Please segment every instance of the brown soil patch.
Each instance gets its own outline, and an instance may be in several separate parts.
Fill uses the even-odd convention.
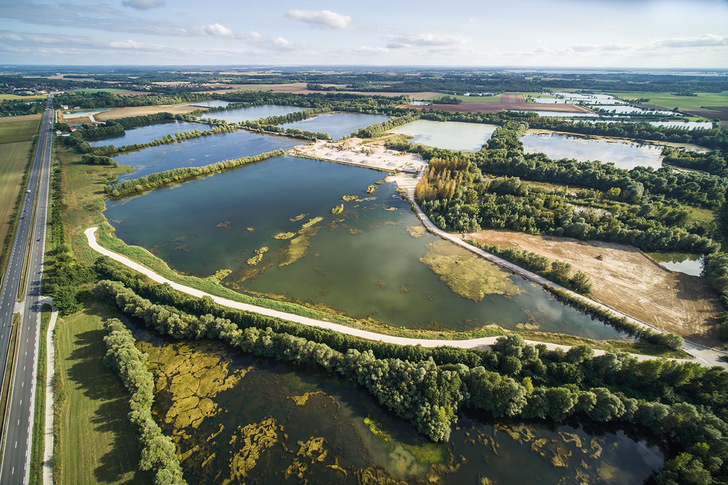
[[[0,123],[9,123],[23,121],[34,120],[38,120],[42,118],[42,112],[37,114],[24,115],[14,116],[0,116]]]
[[[137,116],[153,114],[162,112],[166,112],[174,114],[179,114],[188,113],[197,110],[205,110],[206,108],[194,106],[182,106],[161,105],[157,106],[149,106],[131,107],[117,108],[94,115],[94,118],[99,121],[105,121],[110,119],[114,119]]]
[[[465,237],[489,244],[504,247],[513,246],[540,254],[549,258],[569,262],[575,270],[580,270],[592,277],[593,287],[591,298],[664,330],[678,334],[689,340],[712,346],[719,345],[715,325],[723,309],[714,291],[706,279],[664,269],[639,250],[630,246],[598,242],[584,242],[573,239],[531,235],[510,231],[483,230]]]
[[[712,107],[710,108],[701,108],[699,109],[683,110],[689,113],[704,117],[710,120],[718,119],[720,121],[720,125],[724,127],[728,127],[728,107]]]

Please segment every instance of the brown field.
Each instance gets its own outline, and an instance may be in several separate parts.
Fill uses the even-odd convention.
[[[491,113],[509,110],[531,110],[581,113],[590,111],[578,106],[566,104],[549,104],[537,105],[533,103],[526,103],[525,98],[522,94],[514,93],[504,93],[500,102],[496,103],[490,102],[482,103],[474,102],[463,103],[458,105],[446,104],[435,104],[428,106],[405,106],[408,108],[414,108],[419,110],[426,109],[431,109],[452,112],[468,112]]]
[[[13,213],[18,195],[21,189],[21,184],[25,170],[29,162],[30,156],[30,150],[32,146],[32,141],[22,141],[11,143],[3,143],[0,147],[0,242],[4,241],[7,234],[10,229],[10,218]]]
[[[94,115],[95,119],[99,121],[105,121],[111,119],[115,119],[127,117],[147,115],[162,112],[167,112],[177,114],[188,113],[197,110],[205,110],[206,108],[191,106],[181,106],[162,105],[158,106],[148,106],[132,107],[118,108],[114,109]]]
[[[706,279],[664,269],[635,247],[593,241],[585,242],[573,239],[531,235],[509,231],[483,230],[466,236],[468,238],[503,247],[513,246],[540,254],[549,258],[569,262],[575,270],[580,270],[589,275],[593,282],[592,298],[645,322],[693,341],[712,346],[720,345],[714,327],[723,309],[716,295]]]
[[[711,107],[709,108],[705,108],[683,109],[683,111],[712,120],[717,119],[720,121],[720,125],[724,127],[728,128],[728,107]]]
[[[42,117],[42,112],[37,114],[26,115],[14,116],[6,116],[0,117],[0,123],[10,123],[22,121],[35,120],[40,120]]]

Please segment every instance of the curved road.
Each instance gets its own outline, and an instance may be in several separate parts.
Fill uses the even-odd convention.
[[[354,328],[343,325],[284,312],[264,307],[244,303],[213,295],[172,281],[158,274],[152,270],[124,256],[104,248],[98,244],[95,235],[97,227],[91,227],[84,232],[89,245],[93,250],[145,275],[155,282],[162,284],[167,283],[175,290],[197,297],[209,296],[217,303],[223,306],[265,315],[310,326],[327,329],[369,340],[378,341],[400,345],[420,345],[424,347],[432,347],[447,346],[470,349],[488,349],[500,336],[461,340],[421,339],[393,336]],[[560,349],[568,351],[571,346],[533,341],[525,341],[533,345],[544,344],[549,349]],[[700,364],[706,366],[720,365],[725,366],[726,363],[696,360]],[[654,359],[657,357],[632,354],[640,360]],[[594,355],[603,355],[605,351],[594,348]]]
[[[23,315],[20,325],[14,370],[12,377],[8,407],[5,418],[2,438],[3,452],[0,467],[0,484],[24,484],[28,482],[32,441],[32,434],[41,306],[40,298],[50,182],[53,112],[51,95],[48,102],[41,126],[40,135],[29,178],[28,191],[23,202],[23,214],[18,226],[7,271],[3,281],[2,293],[0,297],[0,372],[4,374],[7,363],[13,313],[20,311]],[[27,247],[30,247],[24,301],[16,305]]]

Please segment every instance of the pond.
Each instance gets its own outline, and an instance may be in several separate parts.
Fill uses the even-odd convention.
[[[184,167],[202,166],[226,160],[255,155],[279,149],[288,149],[301,144],[300,140],[283,137],[257,134],[240,130],[235,132],[204,136],[170,144],[165,144],[136,151],[131,151],[113,157],[118,164],[133,166],[135,170],[119,177],[119,181],[129,180],[153,173]],[[195,125],[205,129],[205,125]]]
[[[658,121],[650,122],[651,125],[672,128],[676,128],[688,130],[699,129],[712,129],[713,123],[709,121],[698,121],[678,120],[673,121]]]
[[[658,448],[615,429],[588,429],[581,425],[524,424],[512,422],[491,423],[463,412],[447,443],[431,443],[416,433],[412,425],[395,417],[365,391],[346,380],[319,372],[235,352],[219,342],[171,342],[156,338],[148,332],[137,330],[138,347],[149,355],[148,365],[155,377],[154,418],[175,442],[187,482],[199,484],[238,483],[347,483],[353,484],[416,483],[462,484],[467,483],[590,483],[629,484],[640,483],[663,466],[663,456]]]
[[[261,294],[402,327],[434,329],[472,330],[494,323],[507,328],[564,333],[598,339],[627,339],[625,335],[560,303],[540,287],[512,275],[458,247],[425,232],[408,203],[397,194],[393,183],[375,184],[384,176],[380,171],[284,156],[135,198],[108,202],[105,214],[122,240],[148,249],[178,271],[204,278],[225,270],[223,284],[243,293]],[[343,201],[342,196],[356,196],[359,200]],[[341,214],[331,213],[342,204]]]
[[[280,125],[284,128],[295,128],[306,131],[328,133],[332,138],[336,140],[349,135],[353,132],[377,123],[381,123],[390,119],[390,117],[382,115],[363,114],[353,113],[327,113],[303,120]]]
[[[207,125],[194,123],[181,122],[177,122],[156,124],[125,130],[125,134],[118,137],[94,141],[90,141],[88,145],[95,146],[114,145],[118,147],[151,142],[155,139],[160,139],[167,135],[173,135],[176,133],[182,133],[191,132],[197,130],[204,131],[210,128]]]
[[[212,100],[208,101],[201,101],[179,105],[182,106],[192,106],[212,108],[224,107],[228,106],[231,102],[220,100]]]
[[[427,120],[418,120],[393,129],[391,133],[412,135],[411,143],[424,145],[456,151],[478,152],[498,127],[494,125],[477,123],[453,122],[442,122]]]
[[[698,254],[680,253],[647,253],[648,256],[657,262],[662,266],[672,271],[675,271],[694,276],[700,276],[702,272],[704,256]]]
[[[235,123],[252,120],[256,120],[273,116],[282,116],[288,114],[305,110],[304,108],[289,106],[267,105],[244,108],[234,109],[209,113],[203,113],[200,118],[205,118],[223,120],[229,123]]]
[[[543,153],[553,160],[566,158],[581,161],[597,160],[605,163],[610,162],[614,163],[617,167],[629,170],[638,166],[651,167],[656,169],[662,167],[662,148],[656,145],[640,144],[630,141],[601,138],[597,139],[551,132],[540,132],[529,131],[521,139],[526,153]]]

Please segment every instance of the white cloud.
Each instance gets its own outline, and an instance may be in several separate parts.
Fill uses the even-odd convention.
[[[233,31],[227,27],[223,25],[218,23],[212,24],[206,24],[201,27],[199,31],[202,35],[214,37],[229,37],[233,36]]]
[[[663,40],[651,45],[654,48],[678,48],[701,47],[719,47],[728,46],[728,36],[723,36],[711,34],[705,34],[700,36],[691,38],[676,38]]]
[[[160,7],[165,5],[165,0],[123,0],[121,5],[139,10],[148,10],[154,8]]]
[[[164,46],[156,44],[149,44],[141,43],[131,40],[127,40],[125,41],[112,41],[107,44],[111,47],[119,49],[146,50],[159,50],[164,48]]]
[[[465,44],[467,40],[463,37],[444,34],[417,34],[413,35],[408,35],[388,36],[389,41],[386,47],[391,49],[415,47],[439,47]]]
[[[377,55],[386,54],[390,52],[389,48],[381,47],[362,46],[354,49],[355,53],[363,55]]]
[[[291,10],[286,13],[286,17],[307,23],[315,27],[326,29],[344,29],[348,27],[352,20],[350,16],[343,15],[329,10]]]

